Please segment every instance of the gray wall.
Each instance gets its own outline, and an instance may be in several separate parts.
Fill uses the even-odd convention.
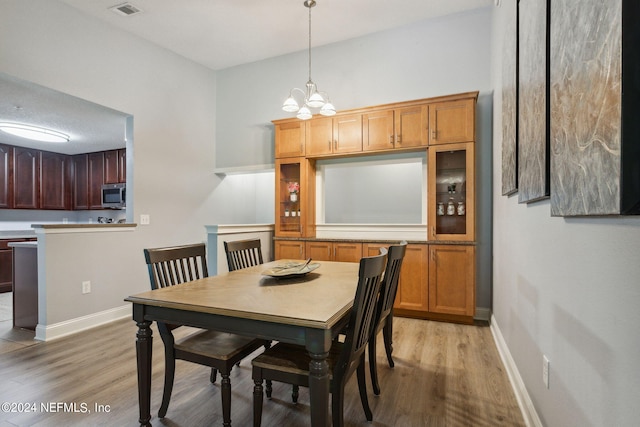
[[[518,204],[517,195],[509,197],[501,196],[501,170],[498,166],[494,170],[493,211],[494,215],[493,306],[494,316],[543,425],[551,427],[582,426],[636,426],[640,415],[640,406],[637,402],[640,384],[640,335],[637,330],[640,319],[640,298],[638,250],[640,246],[640,218],[551,218],[549,200],[528,205]],[[501,110],[502,48],[508,17],[514,16],[515,1],[502,1],[502,7],[494,9],[492,74],[495,91],[493,160],[495,165],[501,165],[502,114]],[[542,354],[550,359],[550,387],[546,390],[542,380]]]
[[[477,140],[476,163],[479,173],[477,180],[477,238],[478,244],[477,307],[491,308],[491,154],[492,134],[491,35],[492,8],[482,8],[474,11],[421,22],[404,27],[313,49],[313,78],[320,89],[327,92],[335,106],[339,110],[480,90],[477,113]],[[307,73],[307,51],[292,54],[222,70],[217,73],[216,168],[251,168],[273,162],[273,127],[270,120],[292,117],[281,110],[281,104],[291,88],[305,85]]]

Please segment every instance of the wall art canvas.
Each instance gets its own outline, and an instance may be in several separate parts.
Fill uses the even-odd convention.
[[[518,142],[517,146],[518,160],[518,201],[522,203],[544,199],[549,196],[549,153],[548,98],[548,0],[520,0],[518,6],[519,23],[518,28]]]
[[[502,195],[509,195],[517,192],[517,94],[517,7],[513,7],[514,12],[506,27],[506,32],[503,39],[504,43],[502,50],[503,59],[502,80]]]
[[[556,216],[606,215],[620,213],[621,134],[622,54],[622,0],[563,0],[552,2],[550,91],[551,103],[551,215]],[[635,27],[638,22],[631,22]]]

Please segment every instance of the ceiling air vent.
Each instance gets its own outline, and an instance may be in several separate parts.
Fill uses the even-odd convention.
[[[138,13],[142,11],[142,10],[135,6],[130,3],[124,3],[119,5],[108,8],[115,13],[125,16],[130,16]]]

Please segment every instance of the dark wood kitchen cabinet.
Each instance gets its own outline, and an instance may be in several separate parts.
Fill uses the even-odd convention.
[[[61,154],[49,152],[42,152],[40,164],[40,209],[63,210],[67,210],[71,209],[71,160],[69,156]]]
[[[72,161],[74,177],[73,184],[73,209],[78,210],[89,209],[88,162],[88,158],[87,154],[81,154],[79,155],[74,155]]]
[[[89,209],[102,209],[102,196],[101,191],[102,185],[106,182],[104,181],[105,169],[105,152],[88,153],[88,175],[89,181],[88,185],[89,191]]]
[[[85,209],[102,209],[101,188],[104,183],[105,171],[105,157],[104,152],[96,152],[94,153],[75,155],[73,159],[74,167],[74,209],[78,210]]]
[[[14,147],[13,154],[13,209],[39,209],[40,182],[40,151],[38,150],[21,147]]]
[[[102,209],[101,188],[104,183],[126,183],[126,149],[121,149],[75,155],[71,155],[0,144],[0,209],[84,210],[93,209]]]
[[[13,249],[7,245],[12,242],[35,241],[37,238],[16,238],[12,239],[0,239],[0,293],[8,292],[12,291],[13,283]]]
[[[120,149],[118,150],[110,150],[104,152],[104,184],[126,183],[126,149]]]
[[[11,205],[13,197],[13,175],[12,171],[13,167],[13,146],[0,145],[0,208],[11,208]]]

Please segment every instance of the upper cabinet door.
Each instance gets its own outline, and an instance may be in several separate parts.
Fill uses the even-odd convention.
[[[14,147],[14,200],[13,207],[16,209],[39,209],[39,203],[40,177],[39,168],[40,163],[39,161],[40,153],[38,150],[19,147]]]
[[[349,153],[362,151],[362,114],[348,114],[350,115],[345,115],[333,117],[334,153]]]
[[[394,113],[395,143],[395,148],[405,148],[425,146],[428,144],[428,106],[424,105],[396,109]]]
[[[369,151],[389,150],[395,147],[394,140],[394,110],[381,110],[363,114],[362,120],[363,126],[363,151]]]
[[[428,239],[435,241],[475,241],[475,143],[461,143],[430,147],[428,153]]]
[[[40,205],[42,209],[49,209],[66,210],[71,209],[71,180],[70,169],[71,157],[62,154],[47,152],[41,152],[41,159]]]
[[[475,139],[475,99],[464,99],[466,100],[441,102],[429,105],[429,145],[465,142],[473,142]]]
[[[309,121],[307,127],[306,152],[307,156],[315,156],[331,154],[333,151],[333,117],[319,117]]]
[[[12,172],[13,166],[13,147],[10,146],[0,145],[0,208],[12,208],[13,192],[13,176]]]
[[[275,158],[297,157],[305,156],[305,122],[298,120],[290,121],[278,123],[275,123]]]

